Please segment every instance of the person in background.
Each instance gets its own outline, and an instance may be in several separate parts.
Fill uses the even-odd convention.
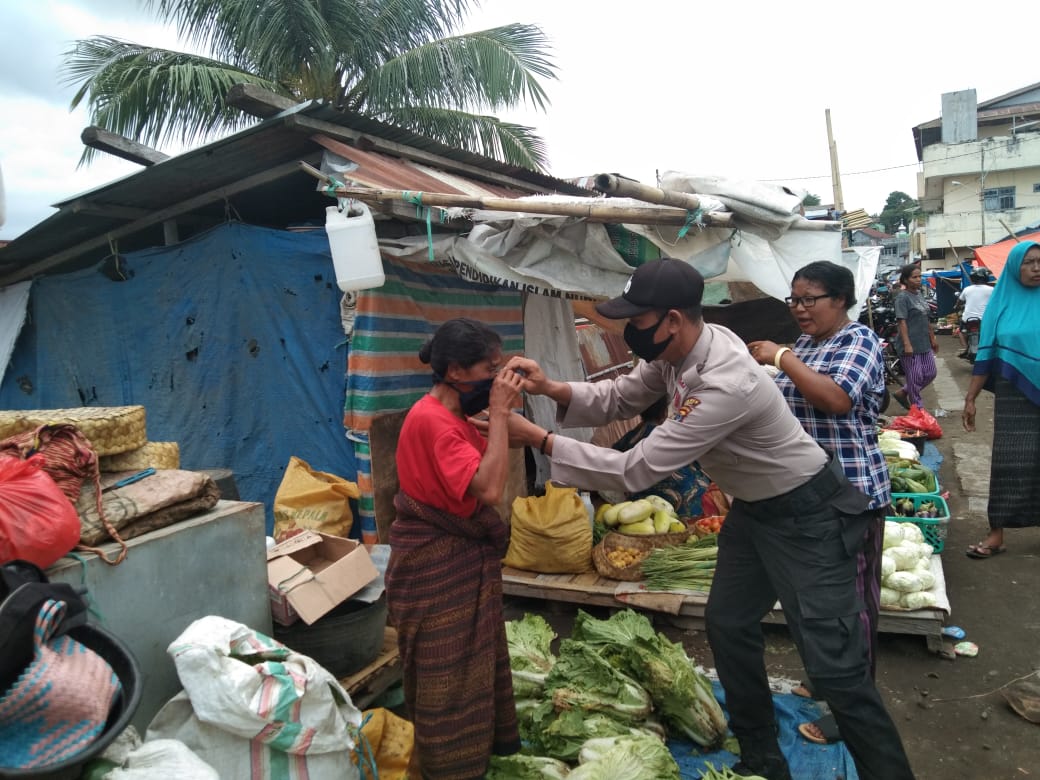
[[[590,490],[642,491],[682,466],[698,461],[722,490],[735,497],[718,538],[718,562],[705,614],[714,661],[725,693],[731,728],[741,746],[741,760],[733,769],[738,775],[790,780],[789,768],[778,743],[775,711],[764,660],[765,644],[761,621],[779,599],[815,692],[830,705],[862,780],[905,780],[913,777],[899,734],[870,676],[868,632],[862,622],[863,596],[857,591],[859,556],[871,517],[869,498],[849,483],[840,466],[802,428],[774,383],[749,355],[746,345],[730,329],[704,322],[700,310],[705,281],[690,264],[670,257],[644,263],[632,274],[621,297],[596,305],[600,316],[627,320],[623,338],[639,361],[628,374],[606,382],[566,382],[549,379],[535,360],[511,357],[505,367],[524,372],[523,390],[555,399],[563,427],[595,425],[633,417],[663,394],[671,396],[674,414],[626,453],[555,434],[515,414],[509,418],[511,439],[538,449],[550,459],[552,480]],[[793,356],[781,347],[773,361],[782,371]]]
[[[837,457],[848,480],[871,499],[867,508],[870,518],[858,557],[857,590],[863,595],[863,610],[859,618],[870,639],[868,646],[871,677],[876,672],[877,630],[880,606],[881,557],[884,522],[892,498],[887,465],[878,442],[877,421],[885,388],[882,346],[875,332],[864,324],[851,320],[847,313],[856,303],[854,277],[850,270],[834,263],[823,261],[808,264],[797,271],[791,282],[791,296],[786,300],[802,333],[774,379],[795,415],[815,441]],[[809,740],[820,743],[836,741],[841,738],[833,714],[826,714],[815,722],[799,725],[799,731]],[[771,341],[752,341],[748,346],[752,355],[761,365],[772,366],[780,347]],[[807,694],[812,695],[811,686],[803,686]]]
[[[702,507],[702,498],[711,486],[711,480],[695,462],[677,470],[646,490],[627,494],[626,499],[635,500],[650,495],[657,495],[669,501],[675,509],[678,516],[684,518],[699,517],[703,514]],[[612,447],[620,451],[627,451],[644,439],[659,425],[667,419],[669,408],[669,397],[662,396],[642,412],[640,424],[625,434]]]
[[[409,410],[400,433],[396,457],[400,490],[394,501],[397,514],[389,535],[391,551],[385,578],[390,621],[398,633],[406,708],[416,730],[412,778],[456,780],[484,778],[491,754],[510,754],[520,749],[502,605],[501,559],[508,546],[508,528],[494,507],[502,500],[508,472],[508,420],[520,399],[521,378],[511,370],[502,370],[501,337],[487,325],[461,317],[445,322],[422,348],[418,358],[433,368],[433,388]],[[489,417],[480,429],[469,418],[487,409]]]
[[[970,432],[975,430],[977,397],[984,387],[994,392],[994,424],[988,509],[989,533],[985,539],[969,547],[965,553],[971,558],[984,559],[1005,551],[1004,529],[1040,526],[1040,481],[1037,476],[1040,465],[1040,351],[1037,336],[1040,331],[1040,243],[1024,242],[1013,247],[989,301],[980,336],[979,347],[962,413],[963,427]]]
[[[981,268],[973,270],[970,276],[971,284],[963,289],[958,296],[958,302],[962,309],[960,324],[958,335],[963,351],[957,355],[962,358],[968,357],[968,344],[965,332],[965,328],[970,320],[976,319],[981,321],[989,300],[994,289],[987,283],[989,276],[986,270]]]
[[[908,409],[913,405],[924,407],[920,392],[933,381],[937,373],[934,353],[938,351],[938,346],[929,318],[928,302],[921,296],[922,280],[920,267],[914,263],[902,267],[900,271],[900,282],[904,288],[896,297],[894,303],[899,335],[895,340],[895,347],[900,356],[905,378],[904,387],[891,394],[903,408]]]

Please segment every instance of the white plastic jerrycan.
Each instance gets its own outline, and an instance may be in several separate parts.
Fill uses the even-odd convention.
[[[334,205],[326,208],[326,229],[338,285],[343,292],[379,287],[386,283],[373,219],[367,205],[354,201],[345,214]]]

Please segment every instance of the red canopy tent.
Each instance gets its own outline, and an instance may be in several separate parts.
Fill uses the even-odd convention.
[[[1025,241],[1034,241],[1040,243],[1040,230],[1031,233],[1004,240],[993,244],[976,248],[974,252],[976,263],[986,267],[998,279],[1002,272],[1011,248],[1017,243]]]

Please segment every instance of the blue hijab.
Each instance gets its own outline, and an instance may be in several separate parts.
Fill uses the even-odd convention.
[[[1013,247],[987,306],[981,326],[980,344],[973,370],[974,375],[1000,376],[1006,379],[1035,404],[1040,405],[1040,348],[1037,343],[1040,332],[1040,287],[1032,288],[1022,285],[1020,275],[1023,260],[1029,249],[1040,246],[1037,242],[1022,242]]]

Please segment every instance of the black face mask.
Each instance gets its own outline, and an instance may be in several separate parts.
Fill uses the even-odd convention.
[[[641,329],[637,328],[630,322],[625,327],[623,337],[625,342],[636,356],[648,362],[657,359],[672,341],[674,334],[670,334],[663,342],[654,342],[655,333],[667,316],[667,311],[656,323],[646,328]]]
[[[456,383],[447,383],[459,392],[459,398],[462,411],[467,416],[472,416],[488,408],[491,389],[494,379],[490,378],[482,380],[464,383],[473,386],[470,391],[459,391]]]

